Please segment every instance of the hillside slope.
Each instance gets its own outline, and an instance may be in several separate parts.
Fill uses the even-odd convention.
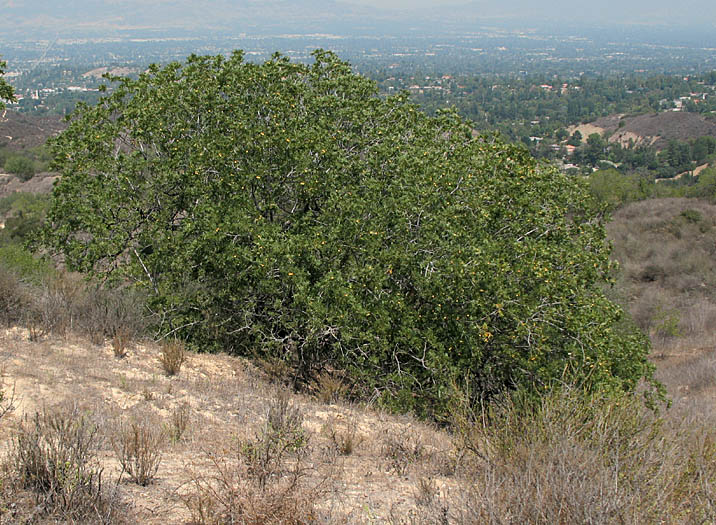
[[[665,148],[670,140],[686,141],[707,135],[716,136],[716,120],[707,118],[697,113],[668,111],[634,116],[612,115],[600,118],[592,122],[570,127],[569,134],[578,129],[584,138],[593,133],[609,136],[608,141],[612,143],[618,142],[623,146],[628,146],[630,142],[636,145],[652,145],[659,149]]]

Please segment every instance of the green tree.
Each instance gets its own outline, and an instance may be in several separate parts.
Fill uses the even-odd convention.
[[[615,169],[609,168],[609,169],[596,171],[589,176],[589,184],[592,195],[612,210],[628,202],[643,199],[647,197],[642,186],[640,177],[637,175],[629,175],[621,173]]]
[[[5,72],[6,62],[0,60],[0,109],[4,108],[5,106],[4,102],[9,101],[15,101],[13,88],[2,78]]]
[[[602,137],[597,133],[593,133],[588,136],[585,144],[582,145],[582,156],[583,160],[591,165],[596,165],[598,161],[604,157],[606,147],[606,143]]]
[[[33,177],[35,173],[35,169],[33,160],[22,155],[10,155],[3,166],[6,172],[14,174],[24,181],[28,180]]]
[[[0,244],[4,241],[26,241],[32,233],[40,228],[49,204],[49,199],[47,195],[16,192],[0,200],[0,218],[3,218],[4,227],[0,232]]]
[[[581,183],[533,160],[524,149],[491,136],[473,137],[471,126],[451,111],[428,117],[407,100],[406,94],[380,98],[374,85],[332,54],[317,50],[313,65],[294,64],[278,54],[264,64],[245,63],[239,51],[228,58],[191,56],[186,62],[151,68],[137,79],[116,79],[116,88],[95,107],[81,106],[53,146],[59,179],[41,242],[73,268],[150,289],[161,328],[207,348],[285,359],[293,365],[300,382],[324,368],[344,370],[355,382],[357,395],[378,395],[388,405],[436,417],[444,414],[455,384],[480,399],[517,386],[543,390],[558,382],[578,382],[586,387],[633,388],[641,378],[651,376],[646,339],[622,328],[622,310],[607,299],[600,288],[610,278],[611,268],[601,215]]]
[[[572,134],[567,142],[568,145],[576,146],[580,146],[582,142],[582,135],[580,131],[579,130],[575,130],[573,134]]]

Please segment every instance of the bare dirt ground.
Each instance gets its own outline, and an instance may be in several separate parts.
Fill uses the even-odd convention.
[[[570,126],[567,130],[571,135],[575,130],[579,130],[584,140],[593,133],[608,137],[609,142],[617,142],[624,146],[629,145],[630,141],[636,145],[645,144],[654,146],[658,149],[662,149],[667,146],[670,140],[685,141],[706,135],[716,135],[716,122],[705,118],[698,114],[686,112],[667,112],[629,116],[618,114],[600,118],[590,123],[585,123],[578,126]]]
[[[266,417],[267,405],[278,388],[262,378],[262,373],[247,361],[225,355],[191,354],[177,376],[167,377],[158,361],[159,351],[155,344],[135,344],[124,359],[115,357],[109,345],[97,346],[84,339],[54,337],[31,342],[27,329],[0,329],[0,366],[5,392],[14,392],[15,410],[5,416],[0,427],[0,438],[6,450],[14,431],[39,410],[73,402],[97,422],[105,440],[100,456],[105,472],[112,482],[119,482],[123,500],[130,506],[133,522],[163,525],[189,523],[191,515],[185,503],[192,489],[192,478],[212,475],[210,455],[234,459],[237,440],[253,437]],[[291,401],[304,414],[303,429],[308,437],[305,486],[315,496],[322,523],[407,523],[420,512],[415,502],[421,481],[429,478],[444,499],[457,492],[453,469],[453,450],[449,435],[410,418],[388,415],[372,409],[344,404],[325,404],[308,397],[293,395]],[[121,469],[110,444],[120,420],[140,414],[153,420],[157,426],[168,427],[173,411],[182,406],[188,407],[189,424],[180,442],[165,442],[156,481],[145,488],[131,482]],[[331,432],[345,433],[353,431],[353,452],[343,455],[337,452]],[[416,453],[402,459],[395,454],[395,442]]]
[[[38,193],[47,193],[51,192],[55,181],[60,177],[57,173],[47,172],[39,173],[27,181],[24,182],[14,175],[3,173],[0,169],[0,199],[15,192]]]

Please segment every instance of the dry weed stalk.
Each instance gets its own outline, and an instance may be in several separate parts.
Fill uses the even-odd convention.
[[[113,353],[116,358],[121,359],[125,358],[128,354],[128,346],[130,339],[130,335],[128,329],[119,328],[114,331],[112,338],[112,347]]]
[[[301,412],[291,404],[287,392],[279,391],[269,402],[264,423],[253,439],[237,442],[236,457],[231,459],[208,453],[211,475],[192,473],[191,480],[194,489],[184,500],[196,523],[207,524],[222,524],[226,523],[300,525],[316,522],[314,504],[317,494],[302,483],[307,471],[302,462],[306,454],[307,436],[301,426],[303,418]]]
[[[182,366],[186,360],[186,353],[184,345],[181,341],[175,339],[168,341],[164,341],[161,345],[160,355],[159,359],[162,367],[168,376],[176,376],[180,371]]]
[[[161,450],[165,437],[163,431],[146,418],[132,418],[128,421],[121,421],[112,440],[112,447],[122,467],[122,472],[126,472],[134,482],[141,486],[147,486],[152,482],[158,470],[161,460]]]
[[[315,387],[316,397],[321,403],[330,404],[334,404],[346,396],[348,388],[340,374],[325,371],[319,375],[315,381]]]
[[[182,439],[189,425],[191,417],[190,412],[190,407],[188,403],[183,403],[173,409],[171,416],[169,429],[169,433],[172,443],[178,443]]]
[[[351,419],[345,425],[340,423],[336,418],[331,418],[323,427],[322,431],[328,438],[330,442],[330,448],[333,453],[342,456],[350,456],[355,450],[364,440],[363,436],[359,435],[357,431],[357,424],[355,419]]]
[[[484,420],[473,420],[473,428],[460,430],[467,436],[468,453],[478,452],[483,459],[465,473],[460,501],[452,505],[451,518],[455,523],[528,523],[541,524],[564,523],[657,523],[667,516],[670,523],[707,523],[716,520],[716,507],[712,492],[716,481],[716,437],[712,430],[663,419],[647,408],[638,396],[627,394],[590,394],[567,389],[546,394],[541,400],[506,400],[486,408]]]
[[[119,502],[116,490],[109,490],[103,485],[102,470],[96,455],[99,444],[98,428],[75,405],[50,411],[44,410],[36,414],[31,420],[25,420],[13,441],[8,459],[10,472],[19,486],[33,492],[40,515],[53,516],[69,522],[117,523]]]

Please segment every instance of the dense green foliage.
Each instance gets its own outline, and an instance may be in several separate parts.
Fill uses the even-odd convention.
[[[4,227],[0,232],[0,243],[16,241],[21,242],[28,240],[32,233],[40,228],[49,205],[49,196],[17,192],[0,199],[0,220],[4,223]]]
[[[455,383],[478,399],[519,385],[539,390],[561,381],[582,383],[586,387],[633,388],[641,378],[650,376],[645,338],[623,328],[622,311],[600,291],[612,272],[601,217],[585,189],[576,181],[534,161],[525,150],[490,136],[474,137],[470,125],[449,111],[430,118],[401,96],[380,98],[374,83],[355,74],[333,54],[318,51],[313,65],[295,64],[278,55],[264,64],[246,63],[238,51],[229,58],[191,56],[186,63],[151,68],[135,80],[123,78],[97,106],[80,108],[53,146],[60,174],[42,241],[71,267],[152,290],[151,306],[166,333],[181,335],[200,347],[288,360],[302,381],[321,370],[342,370],[356,382],[355,395],[378,395],[389,405],[430,415],[443,414]]]
[[[0,109],[5,108],[4,102],[14,100],[14,92],[11,86],[7,84],[5,80],[1,77],[4,75],[6,64],[6,62],[0,60]]]
[[[661,180],[656,183],[650,178],[638,173],[625,173],[613,168],[598,170],[586,177],[591,195],[609,210],[613,210],[631,202],[655,198],[678,197],[686,197],[704,199],[716,203],[716,167],[711,160],[711,165],[705,169],[696,177],[687,174],[676,180]]]
[[[21,180],[26,181],[33,177],[35,173],[34,163],[27,157],[19,155],[13,155],[5,162],[4,167],[6,172],[17,175]]]
[[[0,146],[0,166],[8,173],[14,174],[24,181],[26,181],[33,177],[36,173],[47,170],[51,159],[48,149],[44,145],[33,148],[29,148],[17,150],[6,146],[4,147]]]
[[[477,129],[497,131],[514,140],[532,136],[554,137],[569,125],[592,121],[600,117],[616,114],[631,115],[656,112],[671,109],[680,98],[695,93],[707,94],[706,99],[684,100],[684,110],[706,114],[716,110],[716,70],[705,74],[685,77],[681,75],[585,75],[577,77],[557,77],[549,75],[462,75],[446,79],[434,78],[428,80],[418,77],[406,78],[387,73],[378,79],[382,88],[405,88],[414,83],[432,88],[414,93],[415,100],[430,112],[453,104],[463,116],[472,120]]]

